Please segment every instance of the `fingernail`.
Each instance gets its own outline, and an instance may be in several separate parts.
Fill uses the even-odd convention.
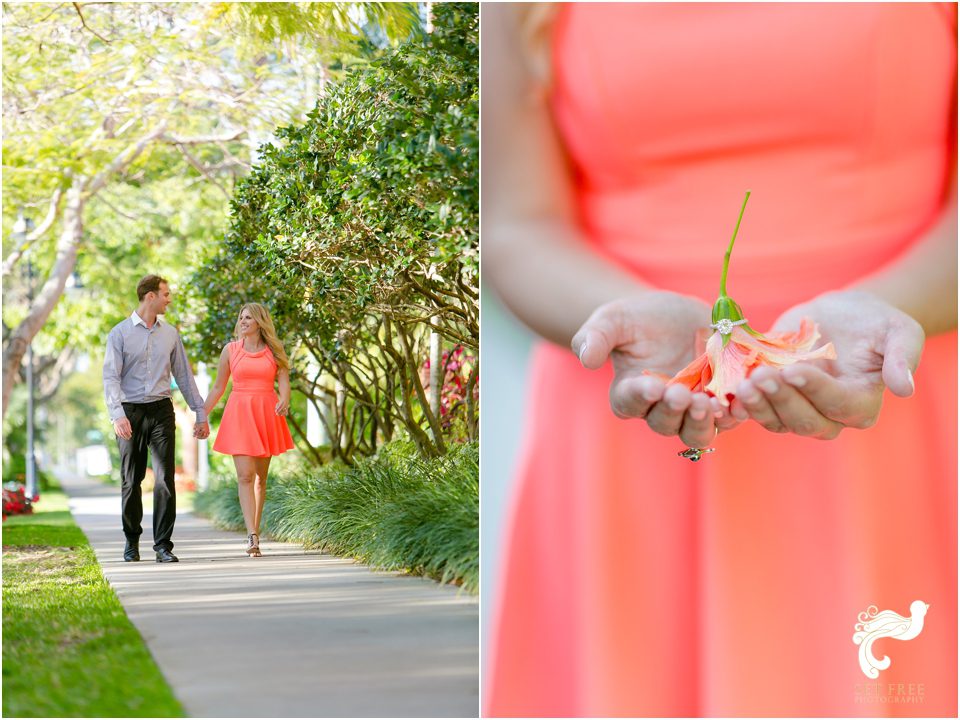
[[[706,411],[702,409],[691,409],[690,412],[691,417],[695,420],[703,420],[706,416]]]
[[[744,394],[743,392],[740,396],[741,401],[750,404],[758,402],[760,399],[760,394],[755,391],[756,390],[752,388]]]
[[[715,418],[722,418],[724,415],[725,414],[721,411],[715,411],[713,414]]]
[[[589,342],[585,341],[580,345],[578,353],[578,358],[582,363],[582,358],[587,348]]]
[[[683,401],[679,399],[673,398],[666,401],[668,405],[672,410],[676,410],[678,411],[683,409],[684,405]]]
[[[762,380],[757,383],[760,388],[766,393],[775,393],[779,388],[778,384],[772,379],[765,379],[767,380]]]
[[[653,402],[658,399],[658,394],[656,388],[648,384],[644,384],[641,390],[641,394],[645,400]]]
[[[785,374],[784,378],[787,383],[795,387],[801,387],[805,386],[807,382],[806,378],[801,375],[794,375],[786,376]]]
[[[908,379],[910,383],[911,387],[911,391],[915,391],[915,384],[913,375],[912,371],[908,368],[907,371]]]

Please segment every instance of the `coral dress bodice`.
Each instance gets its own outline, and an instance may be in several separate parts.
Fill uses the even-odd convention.
[[[698,296],[711,303],[716,296],[721,263],[745,190],[753,192],[738,238],[730,289],[742,305],[751,307],[762,330],[784,309],[823,291],[841,287],[884,266],[905,250],[933,221],[943,205],[956,130],[952,118],[956,54],[954,12],[949,6],[875,3],[831,4],[827,22],[822,8],[810,3],[659,3],[575,4],[566,5],[556,22],[552,105],[558,129],[575,167],[580,216],[590,244],[653,285]]]
[[[213,449],[224,454],[263,457],[278,455],[295,447],[285,417],[278,415],[276,411],[278,396],[275,389],[278,367],[271,350],[267,347],[255,352],[245,351],[242,341],[235,341],[228,346],[232,385]]]

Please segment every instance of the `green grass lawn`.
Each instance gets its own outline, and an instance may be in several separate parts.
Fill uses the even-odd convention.
[[[32,515],[11,516],[3,524],[3,716],[7,717],[185,717],[184,711],[165,681],[140,636],[127,617],[114,592],[104,578],[91,547],[69,513],[66,496],[56,489],[45,492]]]

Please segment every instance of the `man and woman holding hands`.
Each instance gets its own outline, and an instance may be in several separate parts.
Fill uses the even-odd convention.
[[[232,342],[223,347],[215,381],[205,401],[199,393],[177,329],[161,319],[172,300],[168,281],[157,275],[147,275],[137,286],[138,308],[112,329],[108,336],[103,371],[105,398],[120,450],[122,482],[122,523],[126,541],[124,561],[138,561],[143,512],[141,486],[145,475],[148,448],[152,454],[154,471],[153,537],[157,563],[178,562],[171,539],[176,517],[175,466],[175,420],[170,379],[172,375],[190,409],[196,414],[194,437],[205,440],[210,434],[208,417],[223,395],[228,379],[233,375],[233,386],[213,449],[233,456],[238,478],[238,494],[247,530],[247,555],[259,558],[259,526],[266,493],[266,480],[271,458],[294,447],[285,419],[290,403],[289,363],[266,308],[256,303],[245,304],[240,311]]]

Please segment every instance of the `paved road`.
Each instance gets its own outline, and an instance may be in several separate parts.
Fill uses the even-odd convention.
[[[158,564],[153,561],[150,514],[145,515],[141,543],[143,562],[123,563],[119,489],[76,478],[61,480],[75,518],[92,544],[106,576],[187,712],[194,717],[477,717],[479,700],[478,603],[475,598],[425,579],[373,571],[350,560],[304,550],[296,545],[262,541],[263,558],[248,558],[243,552],[244,536],[214,529],[207,521],[185,512],[178,516],[174,538],[179,564]]]

